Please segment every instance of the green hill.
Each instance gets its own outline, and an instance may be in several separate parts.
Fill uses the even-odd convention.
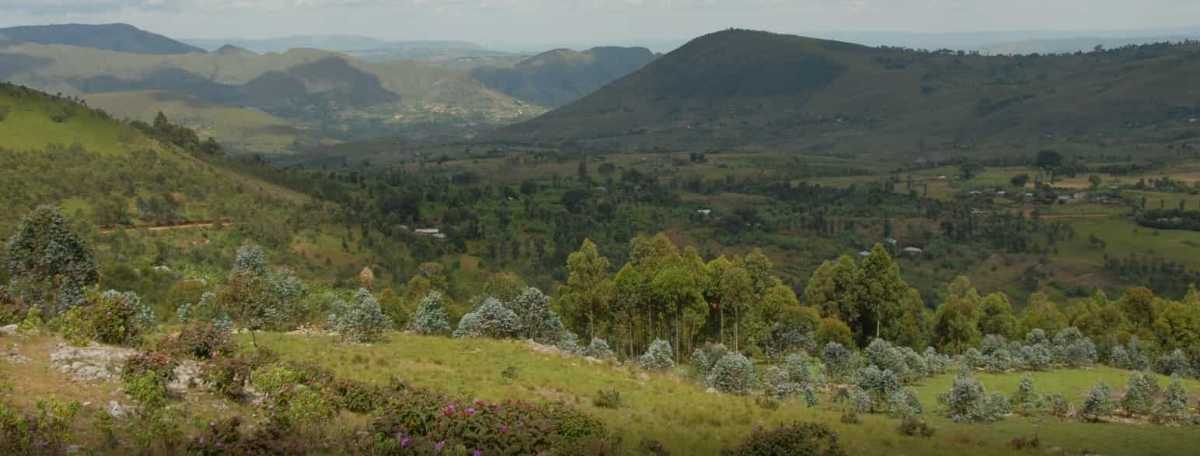
[[[581,52],[565,49],[553,50],[522,61],[510,68],[498,67],[480,67],[472,71],[471,75],[489,87],[517,98],[545,106],[558,107],[578,99],[615,80],[627,75],[655,59],[655,54],[644,48],[598,47]]]
[[[56,24],[58,25],[27,26],[0,28],[0,42],[9,41],[14,42],[48,44],[57,44],[140,54],[173,54],[204,53],[204,50],[163,36],[142,30],[127,24]]]
[[[1200,114],[1200,90],[1190,79],[1200,68],[1198,44],[1152,45],[1088,54],[1056,56],[983,56],[949,52],[931,53],[889,48],[878,48],[762,32],[731,30],[703,36],[589,96],[536,119],[500,130],[492,139],[507,142],[552,144],[565,143],[604,150],[660,147],[681,149],[748,148],[759,147],[829,155],[939,159],[967,154],[985,157],[1033,153],[1042,148],[1104,150],[1108,153],[1146,153],[1194,134],[1189,120]]]

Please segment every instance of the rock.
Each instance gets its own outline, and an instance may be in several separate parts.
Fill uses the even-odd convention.
[[[191,387],[200,384],[201,367],[199,363],[193,360],[184,360],[174,369],[175,379],[167,385],[168,390],[177,394],[181,394]]]
[[[719,393],[715,388],[711,387],[708,388],[704,391],[709,394],[717,394]]]
[[[18,325],[14,324],[4,326],[0,327],[0,335],[7,336],[13,336],[18,334],[19,330]]]
[[[126,360],[137,352],[131,349],[93,344],[87,347],[75,347],[64,344],[60,344],[50,356],[51,363],[59,370],[80,381],[109,381],[119,376]]]
[[[106,412],[113,418],[122,418],[128,413],[129,409],[123,406],[118,402],[114,400],[110,400],[106,408]]]

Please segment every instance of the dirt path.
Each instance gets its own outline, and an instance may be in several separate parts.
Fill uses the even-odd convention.
[[[1037,217],[1041,220],[1055,220],[1078,219],[1100,219],[1112,217],[1115,215],[1113,214],[1092,213],[1090,214],[1042,214]],[[1023,210],[1023,214],[1026,219],[1033,219],[1033,209],[1027,208]]]
[[[98,230],[102,234],[109,234],[121,230],[132,230],[156,232],[165,231],[195,229],[211,228],[218,225],[225,226],[229,226],[234,224],[232,220],[221,220],[217,221],[193,221],[167,225],[145,225],[125,227],[105,227]]]

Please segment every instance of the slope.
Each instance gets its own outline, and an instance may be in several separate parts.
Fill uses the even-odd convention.
[[[602,149],[665,147],[687,149],[763,147],[811,153],[872,157],[944,158],[970,154],[987,157],[1058,147],[1065,149],[1107,149],[1106,153],[1132,153],[1145,144],[1168,144],[1193,129],[1188,120],[1200,112],[1200,88],[1190,81],[1200,68],[1200,44],[1146,46],[1075,56],[981,56],[947,52],[933,53],[863,46],[754,31],[731,30],[701,37],[632,74],[583,99],[531,121],[503,129],[490,139],[517,143],[565,143]]]
[[[203,49],[185,44],[162,35],[152,33],[127,24],[104,24],[100,25],[82,24],[58,24],[54,25],[9,27],[0,29],[0,42],[8,41],[26,43],[57,44],[141,54],[172,54],[205,53]]]
[[[558,107],[580,98],[613,81],[627,75],[655,59],[655,54],[644,48],[598,47],[581,52],[565,49],[553,50],[522,61],[510,68],[496,67],[481,67],[472,71],[471,75],[489,87],[517,98],[548,107]]]

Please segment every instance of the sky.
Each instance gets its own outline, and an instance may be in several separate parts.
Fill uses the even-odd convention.
[[[731,27],[814,35],[834,31],[950,32],[1143,30],[1200,27],[1200,0],[0,0],[0,26],[74,22],[83,23],[123,22],[177,38],[261,38],[294,35],[356,34],[392,40],[469,40],[494,48],[526,43],[624,43],[636,41],[684,39]]]

